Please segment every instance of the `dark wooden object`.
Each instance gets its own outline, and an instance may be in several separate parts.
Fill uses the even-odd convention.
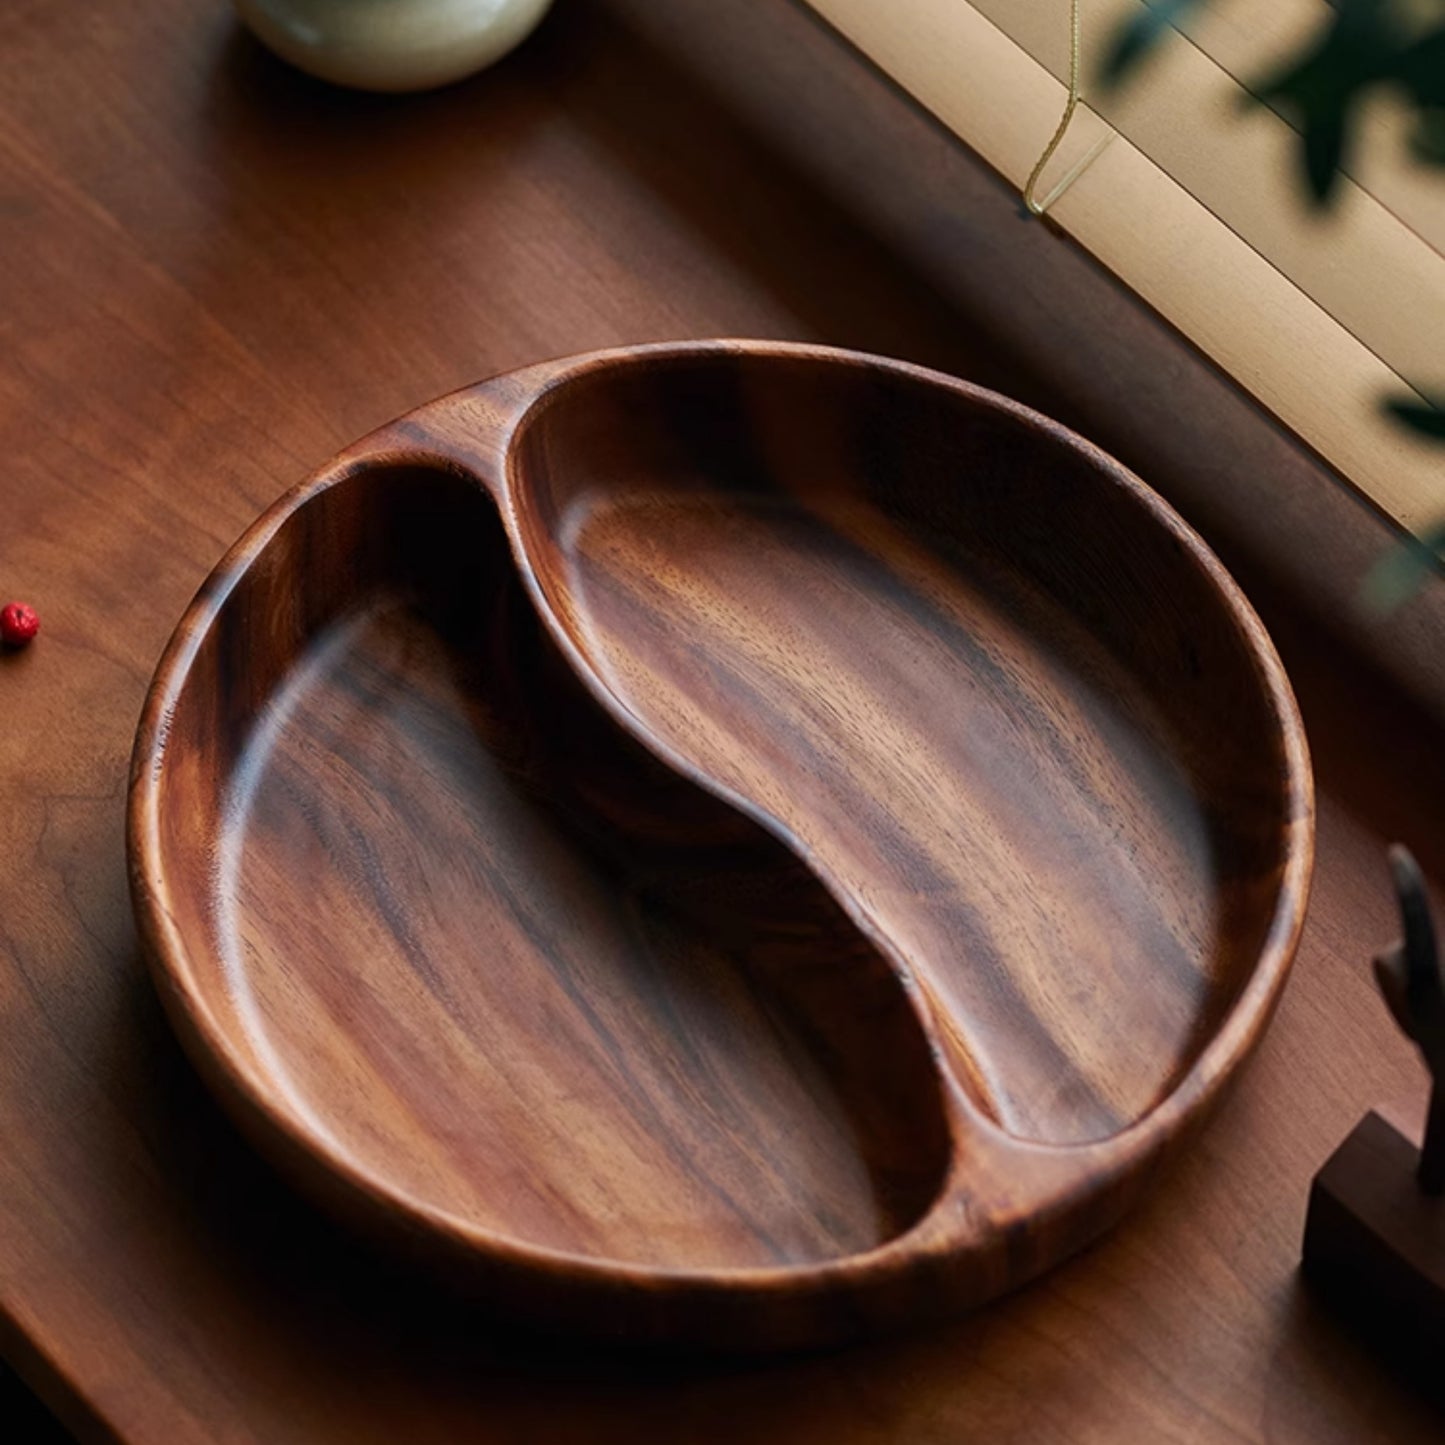
[[[1368,1115],[1320,1171],[1311,1190],[1304,1240],[1304,1268],[1322,1288],[1336,1295],[1355,1316],[1395,1342],[1414,1342],[1435,1355],[1445,1337],[1445,1094],[1445,980],[1423,876],[1413,855],[1399,845],[1391,849],[1390,863],[1403,923],[1403,941],[1375,959],[1376,977],[1394,1020],[1420,1051],[1432,1080],[1424,1137],[1419,1149],[1379,1113]]]
[[[1018,198],[805,15],[775,0],[567,0],[504,66],[448,93],[395,103],[339,95],[296,79],[237,36],[226,7],[160,0],[105,7],[57,0],[0,7],[6,59],[0,84],[1,580],[44,610],[45,635],[0,671],[0,1349],[84,1439],[161,1445],[498,1442],[855,1445],[1160,1441],[1436,1445],[1443,1417],[1295,1287],[1308,1181],[1370,1100],[1419,1092],[1424,1074],[1359,965],[1395,925],[1377,870],[1389,839],[1409,836],[1429,877],[1445,876],[1445,754],[1439,721],[1367,660],[1399,643],[1418,691],[1443,693],[1437,587],[1380,627],[1351,609],[1357,583],[1390,535],[1302,451],[1072,248],[1019,215]],[[157,653],[215,558],[288,479],[417,401],[536,357],[688,333],[819,339],[928,362],[1030,401],[1109,448],[1196,524],[1260,608],[1300,697],[1319,783],[1317,872],[1298,961],[1262,1048],[1217,1118],[1121,1231],[1036,1284],[948,1327],[827,1358],[710,1370],[613,1361],[482,1326],[339,1237],[232,1134],[176,1048],[137,954],[122,849],[125,761]]]
[[[1305,1272],[1387,1355],[1405,1349],[1416,1366],[1424,1353],[1438,1373],[1440,1344],[1445,1338],[1445,1210],[1439,1197],[1428,1194],[1417,1183],[1420,1148],[1380,1114],[1371,1111],[1317,1174],[1310,1195],[1303,1250]]]
[[[1116,1219],[1256,1042],[1282,987],[1301,927],[1312,851],[1312,790],[1301,724],[1272,644],[1225,572],[1157,495],[1059,426],[975,387],[895,362],[774,343],[706,343],[625,351],[538,366],[435,402],[360,444],[260,520],[208,581],[169,646],[144,713],[132,771],[130,861],[141,928],[183,1036],[243,1122],[320,1197],[433,1249],[445,1271],[513,1314],[617,1336],[753,1349],[832,1343],[990,1300],[1072,1253]]]
[[[1396,947],[1375,958],[1375,976],[1391,1013],[1404,1034],[1416,1045],[1432,1081],[1417,1174],[1419,1189],[1430,1197],[1445,1194],[1445,976],[1423,876],[1414,856],[1400,844],[1391,849],[1390,864],[1402,915],[1403,939]]]

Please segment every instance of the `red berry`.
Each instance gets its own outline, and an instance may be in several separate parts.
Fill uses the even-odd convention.
[[[40,623],[38,615],[33,608],[21,602],[13,602],[0,609],[0,643],[9,648],[20,648],[29,644],[39,631]]]

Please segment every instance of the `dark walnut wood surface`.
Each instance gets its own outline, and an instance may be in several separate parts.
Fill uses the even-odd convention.
[[[1021,220],[1015,199],[807,18],[773,0],[564,0],[533,41],[496,72],[439,95],[401,101],[339,95],[290,75],[236,35],[225,9],[165,0],[103,8],[72,2],[10,5],[0,19],[0,308],[6,351],[0,378],[0,590],[35,603],[46,624],[35,648],[0,660],[0,853],[0,1302],[5,1356],[83,1437],[132,1441],[875,1441],[1434,1440],[1440,1405],[1390,1370],[1297,1283],[1299,1238],[1310,1176],[1371,1105],[1422,1089],[1421,1071],[1373,992],[1367,959],[1395,930],[1382,841],[1401,835],[1433,874],[1445,866],[1440,735],[1428,670],[1408,697],[1363,655],[1429,657],[1439,598],[1408,608],[1388,645],[1341,602],[1386,533],[1299,450],[1045,227]],[[152,667],[186,602],[233,538],[285,488],[355,437],[426,398],[542,357],[626,342],[712,333],[821,340],[931,363],[1038,405],[1107,447],[1175,502],[1235,570],[1279,643],[1306,717],[1320,785],[1318,870],[1300,955],[1274,1024],[1237,1091],[1121,1230],[1044,1280],[963,1322],[885,1344],[769,1366],[613,1358],[486,1326],[343,1237],[242,1144],[183,1059],[140,961],[126,890],[122,815],[129,744]],[[382,617],[368,645],[382,662],[395,641]]]
[[[406,1237],[495,1314],[620,1339],[757,1351],[834,1344],[933,1320],[1019,1287],[1116,1223],[1165,1156],[1176,1153],[1258,1040],[1284,984],[1303,920],[1313,841],[1312,789],[1300,718],[1279,661],[1249,603],[1158,495],[1059,425],[953,378],[849,351],[766,342],[701,341],[546,362],[437,400],[363,440],[261,517],[212,575],[175,633],[146,702],[133,762],[128,841],[140,929],[181,1035],[245,1128],[320,1200]]]

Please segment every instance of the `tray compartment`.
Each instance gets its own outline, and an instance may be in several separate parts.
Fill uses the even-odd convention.
[[[1104,457],[1040,433],[1039,419],[907,376],[783,356],[706,355],[591,373],[556,388],[520,431],[511,474],[525,549],[551,606],[607,687],[669,748],[777,820],[910,963],[933,997],[957,1077],[1010,1132],[1036,1141],[1078,1143],[1109,1138],[1147,1115],[1197,1061],[1252,974],[1276,920],[1289,839],[1287,760],[1250,640],[1217,600],[1217,583],[1145,503],[1143,490]]]
[[[937,1193],[950,1152],[936,1072],[920,1024],[895,973],[798,859],[755,823],[668,769],[609,720],[548,642],[518,581],[491,498],[473,484],[441,471],[379,467],[346,478],[293,512],[231,589],[198,651],[172,723],[163,805],[165,866],[208,949],[190,954],[193,981],[302,1128],[377,1187],[499,1237],[544,1249],[637,1266],[711,1268],[797,1264],[866,1251],[911,1226]]]

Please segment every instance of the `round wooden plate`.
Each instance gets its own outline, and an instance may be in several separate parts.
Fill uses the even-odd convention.
[[[1111,1226],[1257,1042],[1283,984],[1300,929],[1312,856],[1312,789],[1302,725],[1275,652],[1243,596],[1202,543],[1155,494],[1108,457],[1046,418],[954,379],[864,355],[769,343],[708,342],[605,353],[533,367],[437,401],[361,442],[273,507],[224,559],[178,627],[146,703],[133,764],[129,839],[135,907],[169,1011],[200,1068],[256,1141],[327,1205],[408,1245],[449,1279],[530,1320],[624,1338],[755,1349],[830,1343],[936,1316],[1013,1289]]]

